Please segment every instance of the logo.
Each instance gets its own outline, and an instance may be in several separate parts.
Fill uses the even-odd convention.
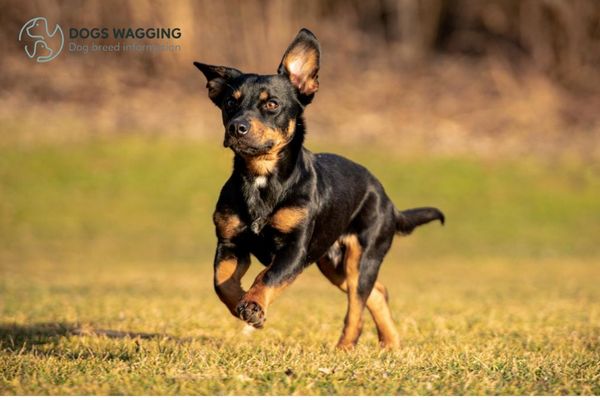
[[[19,33],[19,42],[25,43],[24,48],[26,54],[30,59],[34,59],[39,63],[49,62],[58,56],[62,51],[64,43],[64,38],[63,31],[57,23],[50,34],[47,18],[43,17],[35,17],[26,22]]]

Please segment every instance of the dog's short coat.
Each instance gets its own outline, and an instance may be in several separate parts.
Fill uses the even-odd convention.
[[[221,191],[214,216],[218,241],[214,264],[214,286],[219,297],[233,315],[255,327],[262,327],[265,322],[269,303],[310,264],[316,263],[323,274],[335,285],[348,294],[348,305],[343,332],[337,346],[345,349],[354,347],[361,332],[363,311],[366,306],[374,319],[382,347],[397,347],[399,340],[387,303],[387,290],[377,279],[379,269],[396,233],[408,234],[417,226],[437,219],[444,223],[444,216],[438,209],[429,207],[398,211],[386,194],[380,182],[365,168],[343,157],[332,154],[314,154],[303,147],[305,128],[303,117],[304,108],[310,103],[319,87],[320,47],[315,35],[303,28],[286,51],[275,75],[246,74],[234,68],[194,63],[206,76],[209,98],[221,109],[225,132],[224,145],[234,151],[234,170]],[[257,277],[248,291],[242,289],[241,280],[250,265],[250,253],[267,267]]]

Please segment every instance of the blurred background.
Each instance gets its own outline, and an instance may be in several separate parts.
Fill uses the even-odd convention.
[[[19,260],[41,255],[43,259],[88,256],[199,260],[211,262],[214,240],[210,218],[220,186],[230,172],[231,152],[221,147],[223,130],[218,109],[208,100],[204,76],[191,65],[194,60],[266,74],[275,72],[284,50],[301,27],[312,29],[322,44],[321,90],[307,110],[308,148],[341,153],[363,163],[380,178],[400,208],[426,204],[437,205],[449,213],[449,228],[429,233],[440,240],[417,236],[406,243],[405,256],[442,255],[585,256],[599,253],[594,237],[600,237],[598,195],[600,120],[600,2],[592,0],[513,0],[223,1],[1,1],[0,28],[0,234],[3,257]],[[182,46],[179,52],[71,53],[67,48],[53,61],[39,65],[26,57],[16,36],[24,23],[34,16],[46,16],[52,28],[58,22],[67,37],[69,28],[157,27],[182,29],[182,38],[165,42]],[[75,42],[114,44],[113,38]],[[151,39],[138,39],[135,43],[152,43]]]
[[[534,224],[560,221],[599,230],[585,218],[599,219],[587,209],[566,203],[550,206],[505,197],[505,191],[524,197],[547,178],[557,192],[580,198],[574,189],[595,190],[588,181],[597,178],[600,138],[600,2],[593,0],[512,0],[222,1],[32,1],[0,0],[0,141],[3,169],[0,202],[4,245],[33,242],[62,244],[76,253],[80,247],[65,245],[67,237],[78,243],[109,243],[138,255],[136,244],[153,236],[156,246],[147,249],[168,256],[197,254],[204,243],[209,249],[213,244],[210,214],[221,183],[229,175],[230,151],[220,147],[223,132],[219,112],[208,99],[203,75],[191,65],[194,60],[266,74],[275,72],[284,50],[301,27],[312,29],[322,43],[321,89],[307,112],[308,148],[338,152],[355,158],[389,180],[383,184],[408,207],[423,202],[452,208],[451,195],[458,206],[481,200],[477,218],[453,209],[465,222],[497,220],[499,232],[475,224],[461,235],[451,235],[464,249],[476,249],[551,254],[579,246],[570,241],[588,240],[587,235],[567,234],[559,224],[537,230]],[[69,28],[156,27],[181,28],[182,38],[168,42],[182,46],[180,52],[70,53],[67,48],[53,61],[39,65],[26,57],[17,36],[24,23],[34,16],[45,16],[52,27],[60,23],[67,37]],[[528,241],[509,236],[519,231],[504,222],[509,218],[522,225],[532,224]],[[549,230],[556,229],[556,245],[542,245]],[[536,200],[560,201],[544,187]],[[508,176],[501,178],[488,168],[506,168]],[[75,42],[114,44],[113,38]],[[8,253],[18,257],[29,252],[12,250]],[[480,236],[479,229],[494,233],[491,237]],[[519,214],[511,207],[526,207]],[[63,210],[58,215],[47,207]]]
[[[248,72],[274,73],[285,49],[301,26],[311,28],[322,42],[321,89],[306,113],[309,148],[341,153],[365,164],[380,178],[400,208],[432,203],[448,212],[449,228],[431,231],[431,237],[410,239],[403,250],[407,256],[446,255],[588,256],[599,252],[594,238],[600,237],[598,167],[600,128],[600,2],[592,0],[513,0],[223,1],[22,1],[1,0],[0,29],[0,235],[3,256],[17,261],[40,255],[43,259],[88,256],[175,259],[211,261],[214,238],[210,217],[220,186],[230,172],[231,152],[221,147],[223,130],[218,109],[208,100],[204,77],[192,65],[193,60],[236,67]],[[16,36],[24,23],[34,16],[45,16],[52,27],[60,23],[67,37],[69,27],[148,27],[181,28],[182,38],[168,42],[182,46],[180,52],[72,53],[67,48],[53,61],[39,65],[26,57]],[[113,38],[77,42],[114,44]]]

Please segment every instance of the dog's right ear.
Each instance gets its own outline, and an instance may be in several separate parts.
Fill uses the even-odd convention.
[[[224,90],[228,81],[242,75],[242,72],[234,68],[209,65],[197,62],[192,63],[204,74],[207,80],[208,96],[216,105],[220,107],[220,97]]]

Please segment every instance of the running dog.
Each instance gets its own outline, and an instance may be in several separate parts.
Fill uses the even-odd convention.
[[[244,73],[234,68],[193,62],[207,78],[208,97],[220,108],[225,129],[224,144],[235,152],[233,172],[222,188],[213,217],[218,241],[214,263],[214,287],[220,299],[234,316],[257,328],[263,328],[269,305],[308,266],[314,263],[331,282],[347,294],[348,306],[342,334],[337,346],[348,350],[355,346],[361,333],[364,308],[368,308],[376,325],[381,346],[392,349],[399,345],[399,337],[389,310],[387,289],[377,280],[379,268],[396,234],[407,235],[420,225],[436,220],[444,224],[444,216],[438,208],[427,207],[398,211],[380,183],[366,168],[338,155],[325,153],[313,154],[303,146],[305,131],[303,113],[319,88],[320,45],[315,35],[306,29],[301,29],[285,53],[275,75],[262,75]],[[242,288],[241,281],[249,267],[251,253],[267,268],[258,274],[248,292]]]

